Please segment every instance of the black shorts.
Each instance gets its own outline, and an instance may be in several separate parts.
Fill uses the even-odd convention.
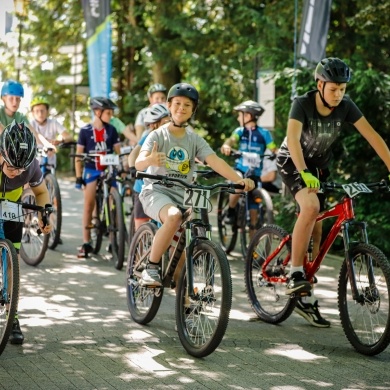
[[[150,217],[145,214],[142,203],[141,202],[139,199],[139,193],[135,192],[134,193],[134,207],[133,211],[134,215],[134,219],[150,219]]]
[[[23,231],[23,223],[21,222],[9,221],[5,221],[4,224],[4,232],[5,238],[9,239],[14,245],[15,249],[19,250]]]
[[[286,186],[295,199],[296,194],[302,189],[307,187],[291,158],[287,158],[283,156],[277,158],[277,168],[283,182]],[[318,178],[320,182],[324,182],[329,177],[330,173],[328,168],[322,169],[317,168],[308,166],[308,168],[313,175]],[[325,207],[325,195],[322,193],[317,193],[320,203],[320,211],[324,211]]]

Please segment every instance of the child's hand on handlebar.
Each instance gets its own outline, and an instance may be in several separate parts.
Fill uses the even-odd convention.
[[[220,149],[222,154],[229,156],[231,153],[231,147],[229,145],[223,144]]]
[[[243,190],[244,191],[248,191],[246,192],[253,190],[255,188],[255,184],[253,180],[248,178],[244,178],[246,179],[242,179],[236,182],[236,184],[240,184],[245,186]]]

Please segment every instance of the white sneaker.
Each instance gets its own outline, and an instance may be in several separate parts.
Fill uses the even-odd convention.
[[[142,270],[141,278],[138,283],[142,286],[150,286],[157,287],[162,286],[162,284],[160,274],[160,269],[159,265],[155,264],[149,263],[143,271]]]

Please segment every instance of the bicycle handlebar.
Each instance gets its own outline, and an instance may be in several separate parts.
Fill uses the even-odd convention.
[[[159,182],[159,184],[169,187],[175,185],[172,183],[178,183],[185,187],[190,189],[194,189],[199,188],[207,190],[213,190],[217,188],[222,188],[230,190],[234,190],[237,189],[241,190],[245,188],[245,185],[224,182],[222,183],[217,183],[212,185],[208,185],[195,184],[189,183],[181,179],[175,178],[170,178],[166,176],[162,175],[156,175],[150,174],[143,172],[137,171],[136,177],[141,179],[143,178],[147,178],[155,180]]]
[[[243,156],[248,153],[254,153],[252,152],[246,152],[233,149],[231,149],[231,153],[230,153],[229,157],[235,158],[239,158]],[[276,154],[274,153],[270,154],[272,155],[268,154],[259,155],[260,158],[265,159],[263,158],[268,158],[269,160],[273,160],[276,158]]]
[[[44,225],[44,227],[49,224],[48,223],[48,219],[50,215],[54,210],[53,206],[50,204],[45,204],[45,206],[40,206],[35,204],[25,203],[20,203],[23,209],[28,209],[40,212],[42,217],[42,221]],[[43,232],[42,231],[39,227],[37,230],[37,234],[39,235]]]
[[[388,184],[385,180],[379,182],[361,183],[356,182],[352,183],[343,183],[345,184],[334,182],[324,182],[320,183],[320,188],[325,191],[342,190],[338,192],[343,192],[347,193],[350,197],[354,196],[360,193],[368,192],[372,189],[376,189],[382,192],[390,192],[390,188]],[[351,195],[351,190],[353,194]]]

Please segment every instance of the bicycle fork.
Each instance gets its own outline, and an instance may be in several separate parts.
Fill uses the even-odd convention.
[[[364,297],[359,293],[356,280],[356,274],[355,265],[352,256],[352,252],[353,246],[360,242],[364,243],[368,243],[367,226],[366,222],[353,221],[347,222],[343,225],[343,229],[342,231],[345,251],[345,255],[347,267],[347,272],[351,287],[353,299],[359,303],[364,303]],[[375,286],[373,270],[372,263],[370,256],[366,256],[365,260],[368,273],[369,282],[370,288]],[[350,226],[356,226],[360,232],[361,240],[359,241],[351,241],[349,235],[349,230]]]

